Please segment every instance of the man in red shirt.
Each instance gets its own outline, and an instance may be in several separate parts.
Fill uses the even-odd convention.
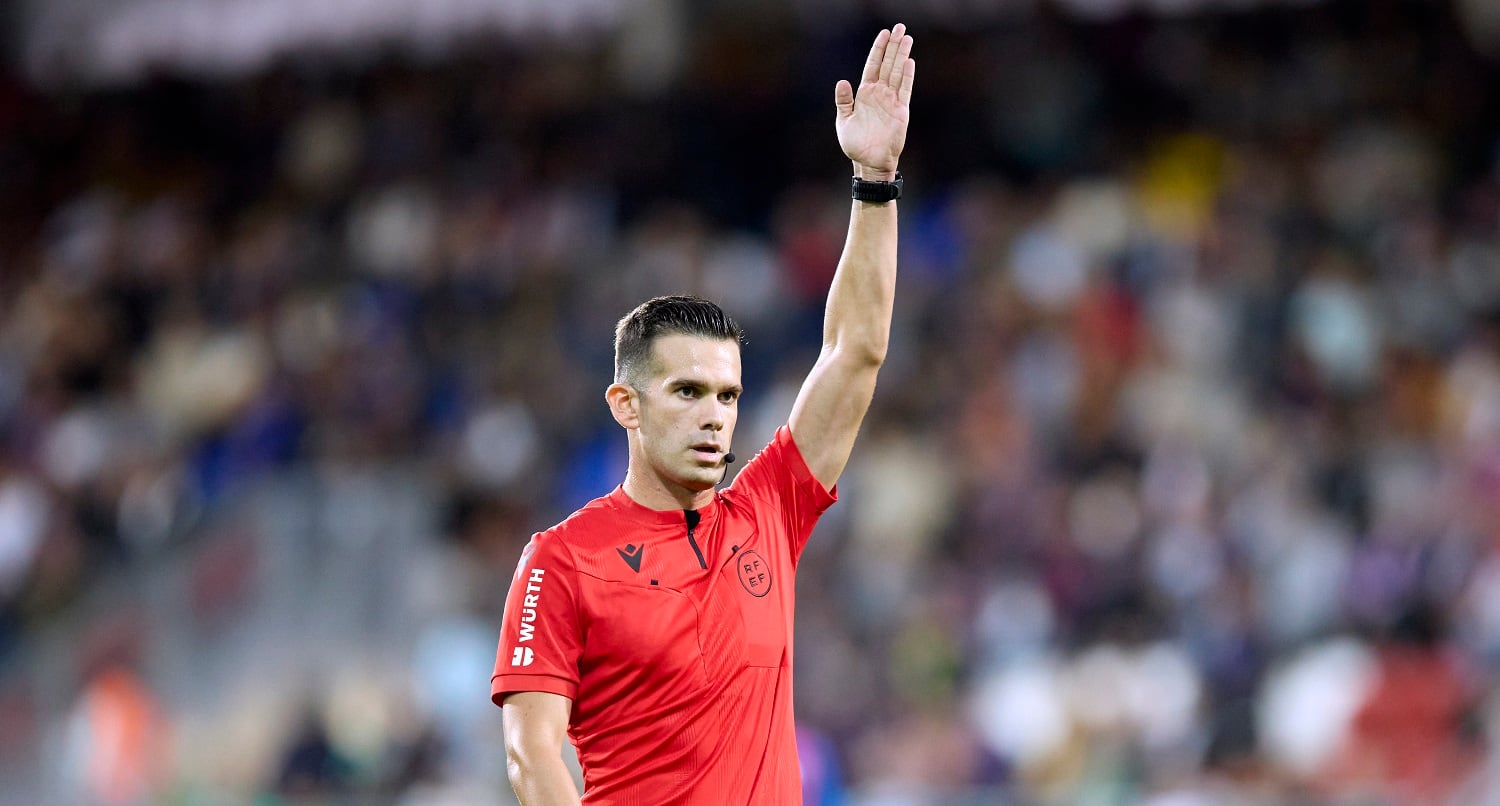
[[[692,297],[662,297],[647,301],[620,321],[616,333],[615,381],[605,392],[610,411],[628,435],[629,465],[623,484],[532,539],[524,551],[507,599],[492,685],[492,700],[503,707],[509,777],[524,806],[580,803],[559,751],[566,737],[577,747],[589,804],[796,804],[802,801],[792,707],[792,650],[795,565],[818,517],[832,502],[887,349],[894,293],[897,244],[898,158],[904,144],[915,65],[909,56],[913,41],[900,24],[876,36],[857,93],[846,80],[835,86],[837,139],[853,165],[851,222],[844,251],[829,291],[822,351],[796,399],[788,422],[725,490],[716,489],[728,463],[741,386],[740,329],[717,305]]]

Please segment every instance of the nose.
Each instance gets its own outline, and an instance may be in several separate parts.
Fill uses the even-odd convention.
[[[718,432],[724,428],[727,407],[723,405],[716,399],[708,398],[705,402],[705,408],[702,417],[702,429]]]

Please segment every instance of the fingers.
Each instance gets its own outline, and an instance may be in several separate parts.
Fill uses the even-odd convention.
[[[914,59],[907,58],[904,63],[904,67],[901,74],[900,83],[898,89],[898,98],[901,104],[905,105],[909,105],[913,86],[916,66]]]
[[[897,51],[889,81],[892,87],[899,90],[900,86],[903,82],[914,40],[911,36],[903,34],[898,41]]]
[[[904,100],[910,96],[910,85],[914,71],[914,61],[909,58],[915,40],[906,33],[906,25],[898,23],[891,29],[882,29],[876,37],[861,75],[861,84],[882,82],[897,90]]]
[[[873,44],[861,77],[861,83],[871,83],[880,79],[880,72],[887,44],[891,37],[890,31],[882,29],[877,36]]]
[[[853,114],[854,100],[853,88],[847,80],[839,80],[835,88],[835,100],[838,114],[841,118]]]
[[[905,37],[905,26],[901,23],[897,23],[885,38],[885,46],[877,78],[882,82],[889,83],[891,75],[897,63],[897,56]],[[876,37],[878,43],[881,37]],[[882,35],[887,34],[883,30]]]

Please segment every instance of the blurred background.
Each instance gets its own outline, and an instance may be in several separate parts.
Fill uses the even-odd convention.
[[[857,73],[878,27],[906,21],[921,65],[903,171],[901,274],[892,351],[854,458],[800,568],[796,658],[802,760],[808,804],[1500,804],[1500,5],[1484,0],[774,0],[33,0],[0,5],[0,796],[4,804],[512,803],[489,681],[506,587],[525,540],[622,478],[625,441],[603,406],[614,321],[646,296],[691,291],[719,299],[747,328],[739,451],[749,455],[782,421],[817,351],[822,304],[848,222],[847,168],[833,135],[832,85]]]

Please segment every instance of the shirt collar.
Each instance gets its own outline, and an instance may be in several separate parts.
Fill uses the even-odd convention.
[[[682,527],[685,523],[684,509],[653,510],[635,501],[626,494],[622,485],[618,485],[606,498],[610,506],[619,514],[632,520],[656,526]],[[700,519],[699,528],[712,522],[717,516],[720,505],[721,491],[716,490],[712,501],[699,509]]]

